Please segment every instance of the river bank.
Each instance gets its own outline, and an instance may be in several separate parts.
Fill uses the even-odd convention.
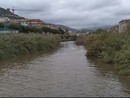
[[[47,35],[45,36],[41,34],[1,34],[0,37],[0,60],[5,60],[10,58],[14,58],[22,55],[28,55],[34,53],[40,53],[38,52],[45,53],[55,49],[60,45],[60,41],[58,37],[54,35]]]
[[[87,52],[86,56],[90,58],[95,58],[102,62],[109,64],[115,65],[113,66],[118,70],[120,75],[128,75],[129,77],[130,73],[130,64],[129,66],[130,62],[130,35],[128,34],[109,33],[104,32],[102,33],[98,33],[90,34],[85,37],[80,37],[76,42],[77,45],[84,45],[87,50]]]

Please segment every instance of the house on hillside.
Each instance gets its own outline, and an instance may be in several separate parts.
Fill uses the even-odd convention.
[[[9,21],[10,19],[6,17],[0,17],[0,22],[4,23]]]
[[[119,33],[129,33],[130,31],[130,19],[126,19],[128,20],[123,20],[119,22]]]
[[[15,24],[24,26],[28,26],[28,19],[15,19],[11,21],[11,22]]]
[[[42,20],[38,19],[28,19],[28,25],[32,27],[40,27],[38,28],[43,27],[44,27],[45,24]]]
[[[12,23],[18,24],[24,26],[36,27],[40,28],[44,26],[45,24],[42,20],[38,19],[14,19],[16,20],[12,20]]]
[[[11,31],[6,27],[9,25],[10,19],[6,17],[0,17],[0,23],[2,23],[2,27],[0,29],[0,34],[3,33],[10,33]]]

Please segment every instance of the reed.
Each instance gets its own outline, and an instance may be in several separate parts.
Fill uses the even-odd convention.
[[[119,74],[121,74],[130,75],[130,36],[128,33],[127,35],[125,34],[113,33],[101,32],[99,33],[87,35],[84,39],[83,38],[81,42],[84,43],[85,46],[87,50],[87,54],[86,55],[87,57],[96,58],[99,60],[104,62],[107,63],[115,65],[115,68],[119,70]]]
[[[60,43],[60,41],[58,37],[54,35],[46,35],[46,36],[39,34],[1,34],[0,37],[0,60],[4,60],[9,58],[16,57],[22,55],[28,55],[32,53],[39,52],[47,52],[54,49],[58,47]]]

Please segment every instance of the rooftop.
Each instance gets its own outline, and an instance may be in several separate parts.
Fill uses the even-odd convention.
[[[126,19],[119,22],[120,23],[130,21],[130,19]]]

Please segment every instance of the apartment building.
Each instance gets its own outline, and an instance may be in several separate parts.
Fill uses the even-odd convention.
[[[129,33],[130,31],[130,19],[126,19],[128,20],[123,20],[119,22],[119,33]]]
[[[24,26],[36,27],[40,28],[44,26],[45,24],[42,20],[38,19],[16,19],[11,21],[16,24],[18,24]]]
[[[42,20],[38,19],[28,19],[28,25],[32,27],[39,27],[39,28],[44,26],[45,24]]]
[[[11,20],[11,22],[16,24],[24,26],[28,26],[28,19],[14,19],[16,20]]]

